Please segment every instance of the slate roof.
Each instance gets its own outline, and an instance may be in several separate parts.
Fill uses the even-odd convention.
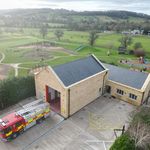
[[[148,73],[134,71],[127,69],[126,69],[119,67],[107,64],[104,64],[104,65],[108,70],[109,68],[108,78],[113,81],[129,86],[137,89],[141,89],[144,83],[148,76]]]
[[[104,70],[106,69],[92,56],[91,56],[81,59],[68,63],[57,66],[56,66],[52,68],[57,75],[64,84],[66,86],[72,85],[73,84],[77,82],[87,78],[98,73],[103,71]]]

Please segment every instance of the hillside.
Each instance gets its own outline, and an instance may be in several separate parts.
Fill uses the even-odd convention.
[[[61,28],[65,28],[73,30],[89,30],[89,28],[93,27],[93,28],[97,27],[97,30],[124,30],[129,29],[129,27],[134,29],[137,28],[141,28],[143,29],[149,27],[149,22],[150,16],[148,15],[134,12],[122,11],[93,11],[89,12],[87,11],[83,12],[67,11],[69,10],[59,9],[17,9],[15,10],[1,10],[0,13],[0,26],[3,27],[21,27],[23,28],[28,27],[32,27],[36,28],[40,27],[44,24],[45,24],[50,28],[54,28],[58,27]]]

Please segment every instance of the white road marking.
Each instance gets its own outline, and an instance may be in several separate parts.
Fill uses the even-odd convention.
[[[107,150],[106,147],[105,142],[103,140],[103,145],[105,150]]]
[[[87,140],[85,143],[93,149],[95,150],[97,149],[93,148],[93,146],[89,144],[92,143],[102,143],[104,147],[104,150],[107,150],[105,142],[106,143],[113,143],[115,141],[110,141],[96,140]]]

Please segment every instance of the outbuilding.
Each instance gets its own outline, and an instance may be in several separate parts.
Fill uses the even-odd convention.
[[[150,74],[142,72],[131,70],[107,64],[103,64],[109,69],[108,78],[108,79],[106,83],[106,92],[113,96],[117,98],[125,101],[132,104],[140,106],[138,105],[140,105],[147,101],[150,95]]]
[[[53,110],[61,115],[66,118],[73,114],[103,94],[106,82],[107,81],[108,71],[102,63],[93,55],[91,55],[91,56],[68,63],[60,65],[53,67],[48,66],[35,74],[36,96],[39,100],[41,98],[46,100],[46,101],[50,103],[50,105]]]

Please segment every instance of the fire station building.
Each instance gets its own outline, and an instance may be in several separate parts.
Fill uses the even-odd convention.
[[[73,114],[97,98],[101,96],[104,91],[104,89],[107,79],[108,69],[106,69],[100,61],[93,55],[90,56],[82,59],[81,59],[68,63],[54,67],[47,67],[44,69],[35,74],[36,93],[36,97],[45,99],[46,101],[50,103],[51,109],[60,114],[64,117],[66,118]]]
[[[143,72],[136,71],[123,68],[120,67],[107,64],[104,64],[109,70],[107,83],[106,84],[106,92],[115,97],[122,100],[132,104],[138,106],[142,104],[146,101],[147,101],[150,96],[150,74]]]
[[[107,64],[102,64],[93,54],[91,56],[81,59],[68,63],[53,67],[48,67],[44,68],[40,71],[35,74],[36,96],[39,100],[41,98],[49,102],[52,110],[53,110],[61,115],[66,118],[73,114],[102,95],[102,94],[107,93],[114,97],[125,101],[135,105],[140,105],[147,100],[150,95],[150,74],[141,72],[134,71]]]

